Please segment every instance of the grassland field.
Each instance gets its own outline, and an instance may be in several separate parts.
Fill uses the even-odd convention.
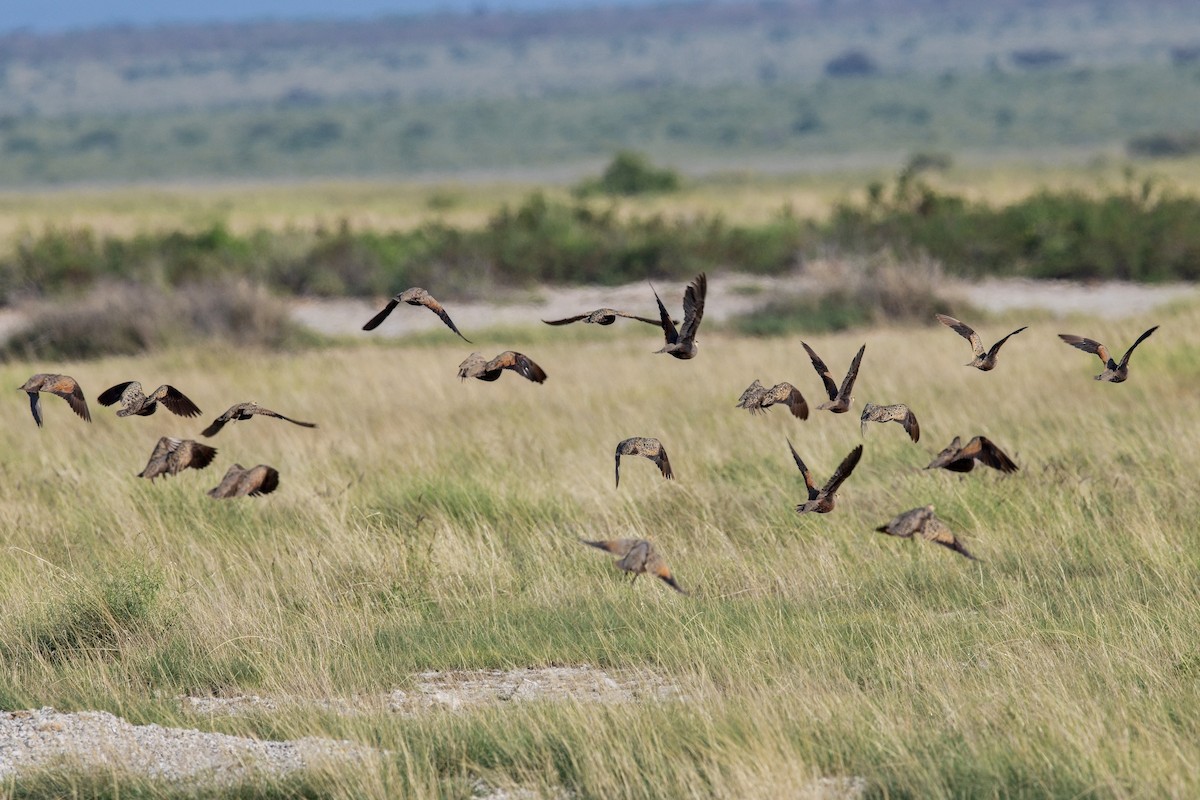
[[[335,229],[344,219],[356,230],[410,230],[432,220],[463,228],[482,227],[502,204],[517,206],[533,191],[542,191],[551,199],[567,200],[572,184],[601,168],[599,162],[554,181],[467,175],[430,182],[407,180],[250,181],[240,182],[185,181],[123,186],[80,186],[0,191],[0,248],[12,248],[22,235],[53,229],[87,228],[102,236],[127,237],[143,233],[200,230],[220,221],[233,232]],[[891,182],[908,158],[899,156],[885,164],[814,172],[797,163],[751,161],[709,165],[713,171],[690,175],[679,192],[612,199],[610,203],[626,216],[662,214],[668,217],[719,214],[733,224],[762,224],[787,209],[801,218],[824,220],[837,202],[862,200],[871,181]],[[1132,162],[1116,151],[1098,151],[1081,161],[1064,152],[1047,151],[1043,160],[1015,153],[958,157],[949,169],[923,176],[937,188],[970,199],[986,200],[1000,207],[1039,191],[1072,189],[1099,195],[1125,187],[1131,174],[1137,179],[1152,178],[1169,191],[1190,194],[1200,192],[1200,157]]]
[[[0,438],[0,518],[7,540],[0,575],[0,702],[6,708],[108,709],[129,719],[271,737],[336,736],[387,749],[379,760],[243,790],[245,796],[470,797],[475,780],[579,797],[785,797],[817,776],[864,776],[876,797],[1193,797],[1200,788],[1200,599],[1196,493],[1200,307],[1184,306],[1121,322],[1040,317],[1007,345],[995,373],[965,369],[966,345],[943,328],[885,328],[806,338],[837,372],[867,343],[853,413],[795,420],[779,408],[754,418],[733,405],[750,380],[795,382],[814,406],[821,386],[796,338],[754,339],[702,328],[699,358],[685,363],[651,355],[657,337],[635,327],[469,331],[470,347],[447,334],[386,343],[349,342],[285,355],[200,346],[140,357],[52,365],[82,382],[95,419],[87,426],[55,397],[44,398],[45,428],[34,427],[23,396],[13,390]],[[401,717],[380,711],[346,718],[318,705],[322,699],[406,688],[421,670],[589,664],[659,677],[680,688],[680,698],[627,705],[543,701]],[[265,418],[232,425],[213,440],[220,453],[209,469],[151,483],[135,478],[159,435],[191,436],[228,404],[250,398],[321,427],[310,431]],[[177,384],[205,410],[200,422],[167,415],[121,420],[92,400],[104,387],[128,378]],[[605,555],[577,543],[577,538],[651,537],[690,596],[644,578],[629,586]],[[1010,478],[986,469],[964,476],[920,469],[953,435],[988,434],[1022,465]],[[804,486],[787,452],[788,437],[821,479],[860,441],[866,453],[829,516],[796,516]],[[926,542],[900,542],[872,531],[900,511],[930,502],[983,561],[976,563]],[[3,787],[18,797],[56,791],[94,796],[168,796],[169,788],[115,773],[86,780],[49,774]],[[541,387],[508,373],[495,384],[457,381],[454,368],[472,347],[489,353],[518,345],[550,373]],[[1055,333],[1082,332],[1121,350],[1146,326],[1163,325],[1136,353],[1127,384],[1095,383],[1099,362],[1061,343]],[[263,498],[216,503],[203,494],[233,461],[279,467],[281,489]],[[314,705],[236,717],[189,714],[180,695],[295,696]],[[625,459],[620,489],[613,488],[613,447],[633,434],[660,437],[678,477],[668,483],[643,459]],[[922,441],[913,445],[897,424],[858,429],[863,402],[908,402],[921,421]],[[0,365],[0,383],[14,387],[47,364]],[[1014,314],[980,322],[986,340],[1028,321]]]

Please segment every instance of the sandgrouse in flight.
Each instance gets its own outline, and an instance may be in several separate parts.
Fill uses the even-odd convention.
[[[696,334],[704,312],[707,283],[706,274],[702,272],[695,277],[685,290],[683,301],[684,317],[682,327],[678,330],[658,295],[654,291],[660,314],[660,322],[665,338],[665,346],[655,353],[667,353],[678,359],[691,359],[697,355],[698,347],[695,341]]]
[[[995,368],[999,350],[1010,337],[1026,330],[1027,325],[1013,331],[992,345],[990,349],[985,351],[979,336],[973,329],[964,323],[952,317],[942,314],[935,314],[938,321],[950,328],[966,339],[971,344],[974,354],[973,360],[965,366],[974,367],[982,371],[989,371]]]
[[[490,360],[485,360],[479,352],[473,352],[458,366],[458,377],[463,380],[473,377],[483,381],[496,381],[505,369],[509,369],[535,383],[544,383],[547,377],[546,373],[538,365],[525,355],[514,351],[506,351]]]
[[[187,396],[171,385],[161,385],[148,396],[143,393],[142,385],[137,381],[128,381],[111,387],[99,395],[97,399],[102,406],[111,406],[119,401],[122,407],[116,412],[119,417],[135,415],[147,416],[155,413],[159,402],[174,414],[185,417],[196,417],[202,412]]]
[[[817,406],[817,410],[828,410],[834,413],[844,413],[848,411],[853,400],[852,392],[865,350],[865,344],[861,346],[853,360],[845,377],[840,387],[834,382],[833,377],[828,367],[806,342],[801,341],[802,345],[806,350],[815,369],[820,376],[830,400]]]
[[[1018,465],[989,439],[983,436],[975,436],[963,447],[960,437],[955,436],[951,443],[936,456],[925,469],[943,468],[952,471],[965,473],[973,470],[977,462],[1006,473],[1018,471]]]
[[[217,453],[216,448],[190,440],[183,440],[167,437],[161,437],[156,445],[145,468],[138,476],[153,481],[156,477],[164,475],[168,476],[175,475],[185,469],[203,469],[209,465]]]
[[[911,538],[915,535],[948,548],[972,560],[979,560],[969,552],[944,522],[936,517],[933,504],[903,512],[884,525],[877,528],[876,531],[901,538]]]
[[[646,437],[631,437],[620,442],[617,446],[615,452],[615,472],[616,486],[619,487],[619,480],[620,460],[622,455],[631,456],[643,456],[654,462],[658,467],[664,478],[673,480],[674,476],[667,453],[658,439]]]
[[[799,390],[790,383],[784,382],[775,385],[769,389],[765,387],[756,379],[743,393],[739,399],[736,407],[746,409],[752,413],[764,413],[767,408],[773,405],[781,403],[786,404],[793,416],[803,420],[808,419],[809,409],[807,403]]]
[[[59,374],[35,374],[18,389],[28,393],[32,414],[38,427],[42,427],[43,419],[39,392],[49,392],[64,398],[75,413],[87,422],[91,421],[90,412],[80,386],[72,377]]]
[[[423,288],[414,287],[405,290],[392,298],[385,307],[363,326],[363,330],[371,331],[381,324],[401,302],[416,306],[424,306],[432,311],[454,332],[466,341],[470,342],[458,329],[442,305]]]
[[[862,455],[863,447],[860,443],[843,460],[824,486],[819,489],[815,486],[811,473],[802,460],[789,440],[787,441],[793,458],[804,479],[808,494],[808,500],[794,508],[799,513],[813,512],[826,514],[834,509],[837,490],[853,471]]]
[[[1068,344],[1085,352],[1097,355],[1105,366],[1104,372],[1096,376],[1094,380],[1117,383],[1124,382],[1128,376],[1128,363],[1132,353],[1139,344],[1157,330],[1157,324],[1140,335],[1124,354],[1119,363],[1113,360],[1107,347],[1103,344],[1094,340],[1071,334],[1059,334],[1059,338]]]
[[[602,549],[621,557],[617,562],[618,568],[632,573],[631,582],[636,580],[638,575],[647,573],[659,578],[681,594],[687,594],[676,581],[666,563],[650,541],[642,539],[625,538],[623,539],[594,541],[581,539],[580,541],[591,546]]]
[[[260,406],[256,401],[238,403],[228,409],[211,423],[208,427],[201,432],[203,436],[210,437],[214,436],[228,423],[232,421],[242,421],[250,419],[254,414],[286,420],[300,426],[311,428],[317,427],[316,423],[299,421]]]

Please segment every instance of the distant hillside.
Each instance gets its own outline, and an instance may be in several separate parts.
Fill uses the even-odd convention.
[[[0,36],[0,181],[124,180],[160,177],[403,173],[574,162],[609,155],[614,147],[638,147],[684,159],[702,154],[801,149],[809,154],[918,147],[965,148],[1071,146],[1122,141],[1129,135],[1171,131],[1189,125],[1200,58],[1200,3],[1187,0],[959,0],[763,0],[756,2],[709,2],[520,13],[443,14],[332,22],[272,22],[101,29],[50,35],[23,33]]]

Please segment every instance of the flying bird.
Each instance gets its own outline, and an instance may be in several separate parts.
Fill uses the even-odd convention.
[[[807,420],[809,411],[807,403],[799,390],[790,383],[784,382],[775,385],[769,389],[765,387],[756,379],[743,393],[739,399],[736,407],[746,409],[752,413],[765,413],[766,408],[779,403],[783,403],[787,405],[793,416],[803,420]]]
[[[1107,347],[1103,344],[1091,339],[1071,334],[1059,334],[1059,338],[1068,344],[1085,352],[1097,355],[1105,366],[1104,372],[1096,376],[1095,380],[1117,383],[1124,382],[1128,376],[1128,363],[1132,353],[1139,344],[1157,330],[1157,324],[1140,335],[1124,354],[1119,363],[1113,360]]]
[[[654,462],[658,467],[664,478],[673,479],[674,477],[667,453],[658,439],[645,437],[632,437],[622,441],[617,445],[615,453],[615,468],[616,486],[619,486],[619,480],[620,460],[622,455],[631,456],[643,456]]]
[[[628,318],[653,325],[660,326],[661,320],[638,316],[631,313],[609,308],[603,308],[558,320],[542,320],[546,325],[559,326],[582,321],[586,323],[598,324],[606,326],[614,323],[618,317]]]
[[[849,369],[840,387],[834,382],[833,377],[828,367],[806,342],[801,341],[802,345],[809,355],[815,369],[822,379],[827,393],[829,397],[829,401],[817,406],[817,410],[829,410],[834,413],[844,413],[848,411],[853,400],[852,392],[854,384],[857,378],[862,358],[865,351],[865,344],[861,347],[852,361]]]
[[[580,541],[591,546],[604,550],[621,557],[617,562],[618,568],[632,573],[631,582],[636,580],[638,575],[648,573],[661,579],[681,594],[687,594],[676,581],[667,565],[652,543],[643,539],[623,539],[594,541],[582,539]]]
[[[537,364],[523,354],[513,351],[506,351],[487,361],[477,352],[472,352],[458,367],[458,377],[463,380],[472,377],[485,381],[496,381],[505,369],[510,369],[529,380],[540,384],[546,380],[547,375]]]
[[[285,420],[304,427],[313,428],[317,427],[316,423],[299,421],[260,406],[256,401],[235,404],[218,417],[205,429],[201,432],[203,436],[210,437],[214,436],[228,423],[232,421],[242,421],[250,419],[253,415],[261,415]]]
[[[110,387],[98,396],[98,402],[104,406],[110,406],[119,401],[122,407],[116,412],[119,417],[135,415],[147,416],[155,413],[159,402],[174,414],[185,417],[196,417],[202,412],[193,402],[175,387],[168,385],[161,385],[148,396],[143,393],[142,385],[137,381],[129,381]]]
[[[161,475],[175,475],[186,468],[203,469],[210,464],[217,452],[216,448],[190,440],[183,440],[167,437],[161,437],[156,445],[146,466],[138,476],[152,480]]]
[[[666,342],[664,347],[655,353],[667,353],[676,358],[684,360],[694,358],[699,350],[694,340],[703,315],[707,285],[706,274],[702,272],[695,277],[685,290],[683,301],[684,319],[682,327],[678,330],[658,295],[654,291],[660,314],[660,322]]]
[[[815,485],[811,473],[799,456],[791,442],[787,440],[793,458],[804,479],[808,494],[808,500],[794,508],[799,513],[813,512],[826,514],[834,509],[837,490],[853,471],[862,455],[863,447],[860,443],[843,460],[824,486],[818,490]]]
[[[943,468],[951,471],[967,473],[973,470],[977,462],[1006,473],[1012,473],[1019,469],[1015,462],[990,440],[983,436],[975,436],[963,447],[959,436],[955,436],[951,443],[936,456],[925,469]]]
[[[917,419],[906,404],[879,405],[872,403],[867,403],[864,407],[860,419],[861,432],[864,437],[868,421],[882,423],[893,421],[901,423],[913,442],[918,442],[920,435],[920,428]]]
[[[90,412],[81,388],[74,378],[63,374],[34,374],[18,389],[28,393],[33,417],[38,427],[42,427],[43,419],[39,392],[49,392],[55,394],[65,399],[75,413],[87,422],[91,421]]]
[[[982,371],[989,371],[995,368],[999,350],[1010,337],[1027,329],[1027,325],[1013,331],[992,345],[990,349],[985,351],[978,335],[973,329],[964,323],[952,317],[942,314],[935,314],[938,321],[955,331],[970,343],[974,352],[974,359],[965,366],[974,367]]]
[[[392,298],[383,309],[363,326],[363,330],[371,331],[381,324],[401,302],[416,306],[424,306],[432,311],[455,333],[469,343],[466,337],[462,335],[442,305],[423,288],[414,287],[405,290]]]
[[[933,504],[912,509],[897,516],[885,525],[878,527],[875,531],[903,538],[911,538],[915,535],[948,548],[972,560],[979,560],[970,553],[945,523],[936,517]]]
[[[258,496],[268,494],[276,490],[279,484],[279,473],[275,468],[261,464],[249,469],[244,468],[239,464],[234,464],[228,470],[218,486],[206,492],[209,496],[219,499],[247,496]]]

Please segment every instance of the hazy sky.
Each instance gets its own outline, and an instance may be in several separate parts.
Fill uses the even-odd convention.
[[[99,25],[122,24],[149,25],[164,23],[208,21],[235,21],[269,18],[361,18],[389,14],[409,14],[440,10],[467,11],[482,7],[492,10],[525,10],[604,5],[645,5],[653,0],[390,0],[222,0],[43,0],[5,0],[0,17],[0,33],[22,28],[38,31],[58,31]]]

